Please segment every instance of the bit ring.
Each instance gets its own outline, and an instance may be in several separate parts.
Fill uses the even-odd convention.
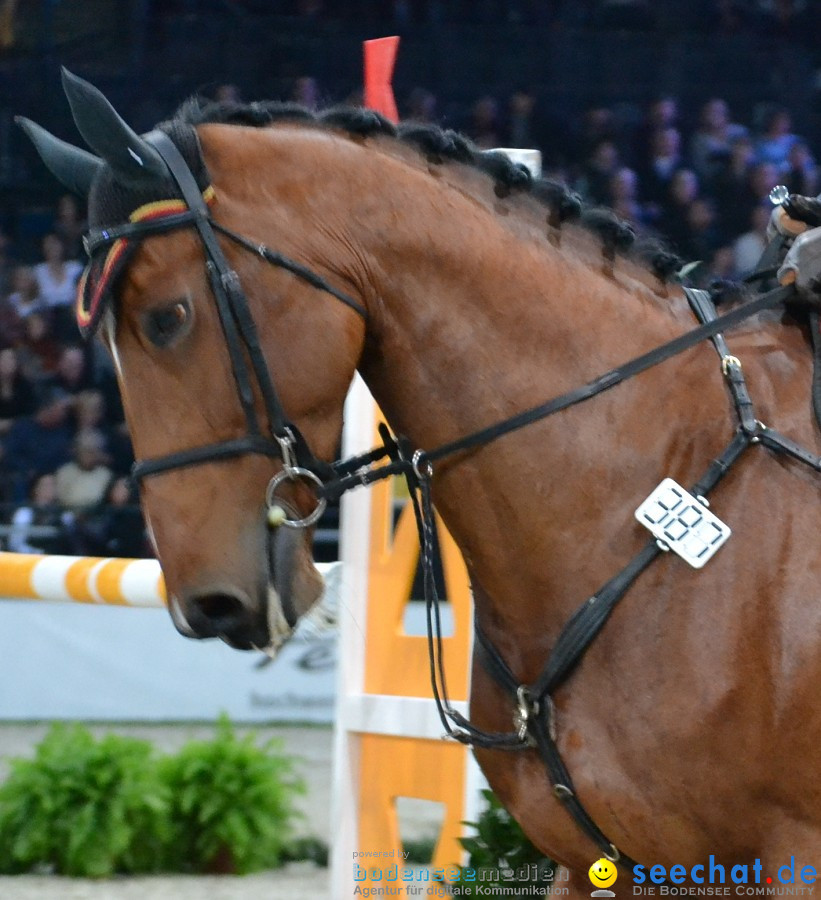
[[[265,501],[268,509],[276,505],[276,493],[282,483],[287,480],[295,480],[299,478],[309,481],[319,488],[323,488],[323,482],[315,473],[305,468],[296,466],[281,469],[271,480],[266,489]],[[322,515],[327,507],[327,500],[319,495],[317,499],[317,505],[311,513],[300,519],[290,519],[286,518],[281,522],[283,526],[296,529],[302,529],[307,528],[316,523]]]

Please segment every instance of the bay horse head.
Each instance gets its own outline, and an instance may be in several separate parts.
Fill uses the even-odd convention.
[[[340,441],[343,399],[363,347],[364,307],[328,282],[317,259],[310,270],[273,251],[266,266],[264,248],[241,249],[239,231],[279,235],[279,247],[294,248],[294,209],[305,186],[294,183],[284,203],[271,197],[261,221],[248,222],[246,210],[260,188],[254,178],[242,173],[243,161],[225,153],[225,134],[205,134],[178,118],[144,137],[135,134],[96,88],[64,70],[63,83],[78,128],[94,154],[61,141],[29,120],[19,120],[49,168],[71,190],[88,195],[90,232],[87,245],[91,261],[79,286],[77,319],[86,336],[98,330],[114,361],[135,452],[145,516],[165,575],[172,617],[179,631],[191,637],[220,637],[235,647],[276,649],[322,593],[322,579],[311,561],[312,526],[321,511],[315,490]],[[218,240],[212,222],[217,222],[226,239]],[[276,354],[263,355],[262,347],[277,346]],[[312,228],[322,229],[322,220],[313,218]],[[301,256],[311,258],[310,240]]]

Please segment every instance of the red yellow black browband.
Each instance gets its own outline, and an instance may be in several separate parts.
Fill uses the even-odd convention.
[[[75,307],[77,323],[82,335],[87,336],[95,330],[104,307],[104,301],[117,277],[123,269],[137,243],[134,238],[120,237],[111,243],[103,260],[98,266],[90,259],[78,283]],[[134,210],[128,217],[128,222],[132,224],[153,221],[186,212],[189,207],[183,199],[170,199],[146,203]],[[212,203],[216,196],[213,187],[209,186],[202,194],[204,201],[208,204]]]

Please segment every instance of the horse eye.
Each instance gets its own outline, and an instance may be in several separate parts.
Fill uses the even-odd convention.
[[[164,307],[153,310],[146,314],[145,323],[145,331],[150,341],[158,347],[166,347],[179,335],[184,325],[189,321],[190,311],[187,303],[183,301],[178,301]]]

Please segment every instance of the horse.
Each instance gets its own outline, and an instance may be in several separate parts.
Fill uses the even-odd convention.
[[[292,524],[310,520],[340,437],[345,391],[358,370],[396,433],[416,451],[434,448],[516,415],[688,332],[695,325],[683,288],[663,276],[664,254],[647,261],[632,254],[623,224],[581,206],[572,194],[447,131],[412,125],[395,127],[371,110],[308,113],[290,105],[219,106],[192,102],[146,137],[135,134],[96,88],[65,72],[64,84],[77,126],[94,153],[64,143],[27,120],[22,123],[52,171],[73,190],[89,194],[91,263],[77,303],[82,328],[98,329],[115,365],[138,463],[143,506],[165,575],[173,623],[187,637],[219,637],[236,647],[276,649],[316,602],[321,587],[310,560],[310,529],[278,527],[272,509]],[[811,704],[821,672],[821,608],[814,605],[821,567],[814,543],[821,527],[815,472],[759,439],[770,425],[817,454],[821,443],[810,415],[811,358],[806,317],[781,307],[746,321],[728,337],[730,368],[743,373],[755,404],[755,440],[710,495],[713,511],[732,528],[732,536],[700,571],[665,552],[634,582],[572,673],[550,696],[551,730],[580,802],[615,850],[645,865],[760,864],[765,875],[790,862],[811,863],[821,843],[821,781],[816,780],[821,723]],[[692,485],[739,428],[733,400],[714,349],[703,340],[582,404],[424,465],[414,465],[463,554],[472,585],[477,625],[519,685],[533,684],[573,611],[646,546],[649,537],[632,512],[665,476]],[[603,852],[573,819],[532,746],[513,753],[479,744],[475,754],[493,790],[540,850],[569,869],[571,894],[585,895],[588,867]],[[486,733],[508,732],[518,706],[481,653],[474,654],[470,722]]]

